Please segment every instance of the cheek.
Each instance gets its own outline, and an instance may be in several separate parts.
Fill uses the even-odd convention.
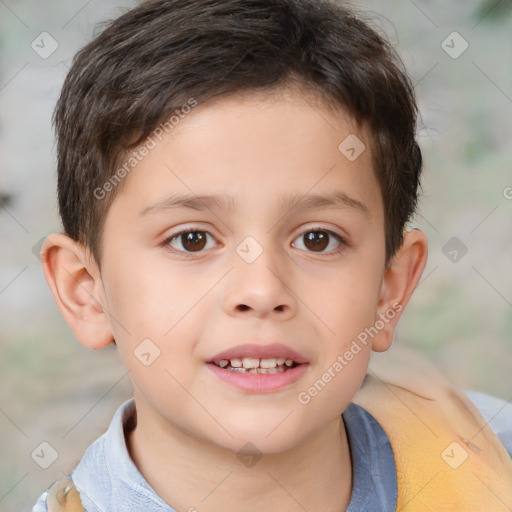
[[[298,407],[302,407],[306,412],[305,416],[310,418],[321,417],[332,419],[339,415],[350,402],[360,386],[366,374],[370,353],[369,347],[363,346],[356,350],[349,348],[331,360],[324,366],[318,369],[299,393],[297,398]]]
[[[325,280],[325,286],[311,291],[310,300],[314,301],[315,312],[319,318],[323,320],[325,331],[337,340],[337,349],[342,349],[345,344],[355,338],[361,331],[370,326],[375,322],[380,289],[381,277],[375,270],[375,265],[359,269],[350,266],[346,267]]]
[[[131,312],[132,321],[128,335],[123,329],[116,329],[120,334],[117,345],[119,355],[127,371],[135,391],[146,402],[165,416],[170,411],[179,411],[179,414],[192,414],[198,416],[201,411],[190,397],[188,390],[193,390],[197,369],[197,360],[194,355],[196,340],[200,338],[197,321],[193,315],[188,315],[184,304],[180,304],[173,312],[168,300],[157,300],[150,303],[141,292],[135,308],[122,304],[121,309],[127,313]]]
[[[112,326],[118,336],[124,337],[129,333],[134,336],[160,339],[185,313],[186,305],[182,298],[184,297],[183,282],[179,277],[160,265],[149,262],[142,258],[121,258],[111,264],[108,272],[107,293],[107,306],[112,317]]]
[[[371,337],[368,333],[370,328],[375,325],[381,278],[377,270],[379,265],[374,264],[364,265],[348,265],[332,275],[330,280],[326,280],[323,290],[316,288],[309,297],[311,308],[321,320],[318,333],[323,340],[323,346],[319,353],[318,362],[307,383],[301,391],[298,402],[308,410],[308,415],[322,415],[329,414],[333,417],[347,405],[359,387],[366,373],[371,351]]]
[[[134,377],[146,380],[147,374],[147,384],[151,385],[151,372],[147,372],[144,363],[151,361],[150,366],[153,374],[158,371],[160,380],[168,381],[169,375],[164,371],[177,366],[180,380],[188,377],[189,370],[187,364],[175,365],[176,361],[191,361],[192,354],[196,341],[200,336],[200,325],[197,321],[197,311],[201,310],[200,298],[207,290],[207,286],[194,286],[202,278],[186,279],[164,261],[151,260],[142,258],[122,258],[109,266],[106,287],[107,304],[112,329],[121,359]]]

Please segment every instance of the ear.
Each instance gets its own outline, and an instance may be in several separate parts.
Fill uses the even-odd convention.
[[[383,278],[377,312],[376,325],[384,324],[372,341],[372,349],[380,353],[387,350],[393,342],[396,325],[420,279],[427,260],[428,248],[428,242],[426,234],[417,229],[404,233],[404,238],[402,246],[397,252],[386,269]]]
[[[105,296],[99,268],[91,254],[82,245],[61,233],[53,233],[47,237],[41,248],[41,259],[45,277],[60,311],[76,337],[85,347],[92,349],[102,349],[114,341],[105,305]]]

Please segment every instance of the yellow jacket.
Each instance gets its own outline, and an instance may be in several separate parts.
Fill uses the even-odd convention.
[[[353,401],[372,414],[389,437],[396,464],[398,489],[397,512],[510,512],[512,508],[512,461],[502,444],[465,393],[450,385],[445,378],[423,359],[408,353],[404,356],[379,356],[373,358],[367,377]],[[49,512],[84,512],[79,495],[71,480],[68,478],[55,483],[49,491],[47,502]]]
[[[388,436],[394,455],[397,473],[398,496],[396,510],[402,512],[425,512],[430,511],[457,512],[510,512],[512,508],[512,460],[496,435],[466,394],[454,387],[431,365],[423,357],[407,352],[389,357],[385,354],[373,358],[367,377],[353,401],[365,409],[376,419]]]

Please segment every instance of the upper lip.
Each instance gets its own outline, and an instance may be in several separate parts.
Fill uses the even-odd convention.
[[[207,361],[209,363],[214,363],[218,364],[221,360],[241,359],[247,357],[262,359],[275,358],[290,359],[298,364],[309,363],[305,356],[280,343],[262,344],[247,343],[234,346],[216,354]]]

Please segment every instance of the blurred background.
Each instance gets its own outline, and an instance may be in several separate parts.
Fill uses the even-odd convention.
[[[351,2],[385,32],[397,48],[414,82],[422,115],[419,136],[425,159],[423,194],[418,217],[410,224],[426,231],[430,241],[429,261],[421,282],[398,328],[395,344],[421,348],[456,384],[512,400],[512,143],[512,3],[508,0],[394,0],[366,0]],[[56,208],[55,146],[51,126],[52,111],[73,54],[91,38],[99,23],[118,16],[136,2],[105,0],[0,0],[0,378],[0,511],[28,511],[39,494],[55,480],[73,469],[86,447],[106,429],[117,406],[130,396],[130,384],[114,350],[88,351],[77,342],[58,311],[43,276],[38,256],[40,243],[48,233],[61,229]]]

